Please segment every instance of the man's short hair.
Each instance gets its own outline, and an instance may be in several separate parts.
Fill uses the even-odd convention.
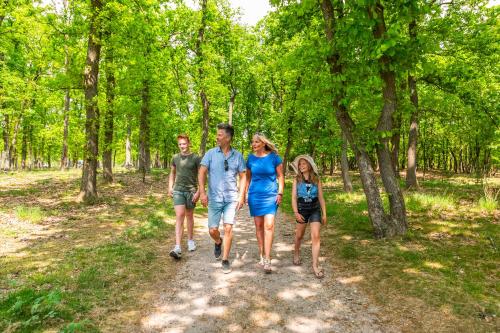
[[[180,134],[177,136],[177,140],[183,139],[187,140],[188,143],[190,143],[190,140],[188,135],[186,134]]]
[[[233,138],[234,134],[234,130],[233,126],[227,123],[221,123],[217,125],[217,129],[219,130],[223,130],[225,131],[227,135],[229,135],[231,139]]]

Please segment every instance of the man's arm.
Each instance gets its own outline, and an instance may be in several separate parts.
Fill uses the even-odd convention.
[[[200,200],[203,206],[207,208],[208,202],[208,198],[205,190],[205,186],[207,177],[207,172],[208,170],[206,166],[202,165],[201,165],[198,172],[198,189],[200,196]]]
[[[168,189],[168,195],[171,197],[173,197],[173,186],[175,181],[176,169],[175,165],[173,164],[172,163],[171,169],[170,176],[169,174]]]

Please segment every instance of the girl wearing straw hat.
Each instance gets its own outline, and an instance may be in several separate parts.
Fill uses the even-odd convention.
[[[248,203],[250,211],[250,215],[254,217],[254,221],[256,228],[256,237],[258,242],[260,257],[260,264],[266,273],[272,273],[271,262],[271,251],[274,234],[275,215],[279,204],[281,203],[284,186],[283,163],[273,143],[260,133],[256,133],[252,139],[252,146],[253,154],[249,154],[247,162],[247,175]]]
[[[312,157],[308,155],[298,155],[291,165],[296,175],[293,181],[292,196],[292,206],[296,221],[294,256],[293,262],[296,266],[301,264],[300,257],[300,248],[307,224],[310,224],[312,247],[312,265],[315,276],[320,279],[324,277],[324,271],[319,265],[320,239],[320,229],[321,225],[326,225],[327,221],[325,201],[317,167]]]

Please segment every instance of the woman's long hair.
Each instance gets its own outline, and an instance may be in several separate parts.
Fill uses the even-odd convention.
[[[277,154],[278,154],[278,151],[276,147],[264,134],[258,132],[254,134],[253,138],[257,138],[257,139],[265,144],[265,150],[269,152],[273,152]]]

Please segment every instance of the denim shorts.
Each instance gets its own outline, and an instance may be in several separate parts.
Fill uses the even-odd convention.
[[[208,228],[218,228],[220,224],[221,216],[224,224],[229,224],[233,225],[235,222],[236,210],[238,201],[224,202],[217,202],[209,201],[208,208]]]
[[[174,206],[180,205],[184,205],[186,209],[191,210],[195,208],[196,204],[192,201],[194,193],[193,192],[185,191],[173,191],[173,200]]]

